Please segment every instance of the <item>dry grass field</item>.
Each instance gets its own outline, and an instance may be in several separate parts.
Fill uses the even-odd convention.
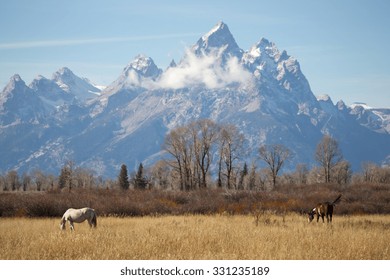
[[[381,215],[349,216],[335,216],[333,225],[318,223],[308,224],[305,217],[295,214],[279,215],[264,213],[257,217],[250,215],[235,215],[231,216],[217,215],[201,215],[122,218],[106,217],[98,218],[98,228],[90,229],[87,223],[75,224],[76,232],[70,232],[68,224],[66,231],[59,231],[59,218],[0,218],[0,259],[22,260],[27,259],[49,260],[58,259],[109,259],[113,260],[128,259],[185,259],[189,260],[200,259],[268,259],[272,260],[287,259],[318,259],[322,260],[335,259],[362,259],[367,260],[390,259],[390,216]]]

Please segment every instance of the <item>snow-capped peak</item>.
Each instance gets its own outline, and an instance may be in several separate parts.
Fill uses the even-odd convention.
[[[152,58],[146,56],[142,54],[141,54],[137,56],[136,56],[134,60],[127,65],[124,70],[124,71],[127,75],[129,71],[134,70],[141,76],[155,78],[161,74],[162,70],[157,67]]]
[[[14,75],[10,78],[11,83],[12,82],[19,82],[23,81],[20,76],[19,74],[16,74]]]
[[[67,67],[63,67],[59,69],[55,74],[63,76],[72,76],[74,75],[72,71]]]
[[[263,37],[262,37],[259,42],[258,42],[251,48],[250,53],[254,56],[259,56],[261,52],[268,48],[268,49],[272,47],[275,44],[268,42],[270,41]]]
[[[281,53],[274,42],[271,42],[265,38],[261,38],[259,42],[252,46],[248,52],[248,55],[255,59],[259,57],[264,54],[265,55],[277,62],[284,60],[288,60],[290,57],[284,49]]]
[[[203,34],[202,39],[206,41],[207,39],[215,33],[219,32],[225,29],[230,33],[230,32],[227,26],[223,21],[219,21],[211,30],[204,35]]]
[[[16,74],[11,77],[9,82],[5,87],[3,91],[4,93],[8,93],[12,91],[17,88],[22,88],[26,87],[26,85],[25,83],[20,76],[21,75]]]
[[[37,80],[48,79],[44,77],[45,76],[40,75],[36,76],[37,77],[33,80]]]
[[[337,107],[339,111],[343,111],[347,109],[347,107],[344,102],[343,100],[339,100],[336,104],[336,108]]]
[[[146,56],[142,54],[135,56],[134,61],[132,61],[123,69],[122,73],[117,80],[116,80],[104,89],[104,95],[108,95],[112,93],[118,92],[119,90],[125,88],[142,87],[146,87],[149,82],[157,80],[162,73],[161,69],[157,67],[152,58]]]
[[[35,91],[39,90],[40,87],[44,82],[45,84],[51,81],[49,80],[45,77],[41,75],[39,75],[30,83],[29,87]]]
[[[333,103],[329,95],[325,94],[317,96],[317,100],[319,101],[330,102],[333,104]]]
[[[355,102],[349,106],[353,109],[357,108],[355,107],[360,107],[366,110],[368,110],[373,109],[373,108],[369,106],[365,103],[361,102]]]
[[[69,68],[65,67],[63,67],[54,73],[52,77],[52,80],[56,82],[64,91],[69,92],[70,90],[70,84],[73,84],[75,79],[75,75],[73,73]]]
[[[85,100],[93,98],[101,91],[92,85],[87,79],[81,78],[76,75],[67,67],[63,67],[53,74],[52,79],[62,90],[73,95],[80,100]]]
[[[240,59],[242,55],[243,51],[239,47],[236,42],[227,25],[221,21],[220,21],[208,32],[200,38],[197,42],[192,48],[195,54],[200,55],[204,53],[208,54],[209,53],[223,48],[224,55],[236,56]]]

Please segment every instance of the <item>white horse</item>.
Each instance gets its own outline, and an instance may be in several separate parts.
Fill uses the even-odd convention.
[[[77,209],[75,209],[71,208],[66,211],[62,217],[60,225],[61,230],[64,230],[65,228],[66,221],[68,221],[70,225],[70,229],[74,231],[74,227],[73,222],[77,223],[81,223],[87,220],[91,228],[92,227],[96,227],[97,225],[97,217],[94,209],[85,207],[87,208]]]

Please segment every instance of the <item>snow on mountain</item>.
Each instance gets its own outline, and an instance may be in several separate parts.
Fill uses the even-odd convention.
[[[192,48],[192,51],[198,56],[211,53],[217,51],[219,57],[225,59],[231,56],[236,57],[240,59],[243,53],[243,51],[237,44],[227,25],[221,21],[220,21],[207,33],[200,38],[197,42]]]
[[[67,92],[57,84],[55,80],[50,80],[40,75],[34,79],[29,86],[47,105],[54,107],[62,105],[65,103],[71,103],[75,98],[75,96]]]
[[[100,89],[94,86],[86,79],[79,78],[69,69],[65,67],[54,73],[52,79],[48,79],[40,75],[38,76],[27,86],[20,76],[16,74],[11,79],[0,95],[0,122],[4,124],[9,124],[13,122],[34,122],[44,121],[62,106],[67,110],[66,106],[77,103],[81,106],[92,98],[96,98],[100,93]]]
[[[100,89],[92,85],[89,80],[76,76],[68,67],[63,67],[53,74],[52,80],[63,90],[68,93],[74,96],[77,100],[84,101],[88,100],[93,98],[100,94]]]
[[[269,93],[273,96],[266,99],[270,101],[278,99],[278,103],[287,103],[293,106],[292,110],[295,111],[298,107],[298,114],[304,114],[312,117],[312,122],[316,124],[318,116],[316,112],[319,110],[317,101],[311,90],[308,82],[300,69],[300,65],[296,59],[288,55],[286,51],[279,51],[275,44],[263,38],[243,54],[242,61],[243,65],[252,72],[258,81],[260,88],[264,88],[262,92],[264,96]],[[276,90],[280,93],[277,95],[273,94]]]
[[[251,74],[241,62],[241,58],[244,52],[237,44],[227,25],[222,22],[220,22],[207,33],[199,39],[195,45],[185,50],[185,55],[177,65],[174,61],[161,75],[154,85],[154,89],[158,88],[173,89],[181,89],[189,87],[204,87],[211,89],[223,88],[227,86],[238,85],[249,88],[253,87],[253,78]]]
[[[326,94],[324,95],[317,96],[317,99],[323,111],[324,111],[329,115],[333,115],[338,113],[338,109],[334,104],[330,96]]]
[[[7,146],[0,154],[3,159],[0,172],[15,168],[26,171],[36,166],[48,172],[58,172],[62,162],[72,160],[78,165],[89,168],[101,175],[115,177],[122,163],[126,163],[131,168],[141,162],[152,163],[160,158],[165,135],[171,129],[198,119],[211,119],[219,123],[234,124],[247,138],[247,160],[256,159],[259,146],[263,144],[282,144],[290,148],[295,156],[287,168],[293,169],[297,163],[314,164],[314,151],[323,134],[330,134],[338,140],[345,156],[352,164],[353,168],[358,169],[362,161],[382,162],[390,155],[389,120],[390,113],[387,109],[379,110],[356,106],[349,108],[341,101],[334,104],[329,96],[315,97],[296,59],[288,55],[286,51],[280,51],[275,44],[263,38],[245,52],[239,47],[226,24],[219,22],[186,51],[179,63],[173,62],[163,71],[155,65],[153,59],[144,55],[138,55],[124,69],[115,81],[101,91],[86,80],[77,77],[66,67],[56,72],[50,80],[39,75],[28,87],[15,75],[0,96],[0,145]],[[34,113],[42,112],[33,127],[20,124],[28,111],[28,120],[34,119]],[[18,137],[17,146],[11,141]],[[29,110],[34,103],[34,110]]]
[[[31,123],[38,122],[46,116],[46,111],[41,100],[36,96],[31,88],[27,87],[25,83],[18,74],[12,76],[9,82],[6,86],[3,91],[0,95],[0,125],[3,126],[20,123],[26,122]]]
[[[390,108],[373,108],[368,106],[364,103],[355,103],[351,105],[351,109],[350,114],[356,117],[356,120],[363,126],[369,128],[369,129],[379,133],[385,133],[390,134]]]
[[[116,80],[105,89],[103,93],[107,95],[118,92],[118,91],[132,89],[136,88],[149,87],[151,83],[157,79],[161,74],[162,70],[157,67],[152,58],[148,57],[144,55],[138,55],[124,68],[121,74],[117,80]]]

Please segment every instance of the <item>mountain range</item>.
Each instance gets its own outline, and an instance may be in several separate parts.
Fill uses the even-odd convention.
[[[123,163],[134,169],[140,163],[151,164],[160,158],[165,135],[171,129],[198,119],[211,119],[218,123],[234,124],[246,137],[248,154],[246,160],[250,162],[258,157],[258,148],[263,144],[283,144],[293,152],[294,157],[287,167],[291,169],[298,163],[314,164],[314,154],[316,146],[325,133],[337,139],[345,159],[351,163],[354,170],[358,170],[363,162],[370,161],[381,165],[390,163],[390,109],[371,108],[364,104],[355,104],[348,106],[342,101],[334,103],[328,95],[316,97],[311,90],[309,83],[302,72],[298,61],[284,50],[280,51],[274,43],[262,38],[247,51],[240,48],[225,23],[219,22],[192,46],[187,48],[184,55],[179,62],[172,61],[165,70],[160,69],[149,56],[139,55],[125,67],[117,79],[105,88],[95,86],[87,79],[78,77],[69,69],[65,67],[54,73],[50,80],[40,75],[28,85],[17,75],[12,76],[9,83],[0,94],[0,174],[14,169],[24,173],[36,169],[57,174],[66,161],[71,160],[78,166],[92,170],[95,174],[110,177],[116,177]]]

